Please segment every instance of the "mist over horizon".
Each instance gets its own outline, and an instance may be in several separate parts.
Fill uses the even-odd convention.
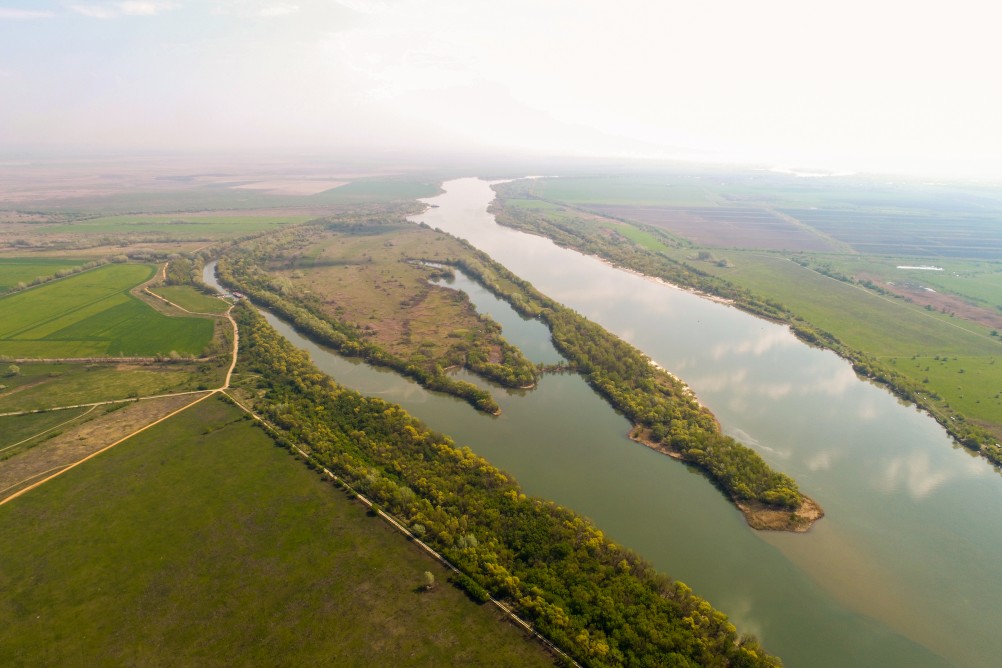
[[[1002,139],[995,122],[1002,100],[991,70],[1002,54],[984,7],[970,1],[953,5],[947,17],[895,0],[820,8],[784,0],[753,6],[729,0],[690,6],[643,1],[613,6],[600,2],[497,3],[413,0],[223,0],[200,2],[165,0],[5,1],[0,4],[0,162],[32,157],[173,156],[349,156],[356,160],[478,161],[485,156],[548,161],[553,159],[675,161],[842,173],[887,173],[987,180],[1002,179]]]

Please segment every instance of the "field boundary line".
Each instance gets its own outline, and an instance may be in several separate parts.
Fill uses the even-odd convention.
[[[55,467],[30,476],[1,490],[0,489],[0,494],[16,487],[28,481],[51,472],[64,468],[70,465],[61,465],[56,467]],[[5,499],[0,502],[0,506],[7,500]],[[16,494],[9,497],[13,498]]]
[[[51,407],[3,413],[0,413],[0,417],[5,417],[41,413],[50,411],[65,410],[71,409],[140,401],[206,393],[209,394],[219,391],[224,388],[215,388],[217,389],[194,390],[156,395],[119,399],[55,407]]]
[[[16,443],[0,448],[0,453],[34,439],[46,433],[83,417],[95,410],[97,406],[90,406],[88,410],[72,418],[35,434]]]
[[[31,485],[0,501],[0,506],[36,488],[76,467],[140,433],[158,424],[171,418],[215,394],[219,390],[213,390],[207,394],[156,420],[138,429],[110,444],[65,467],[61,471]]]

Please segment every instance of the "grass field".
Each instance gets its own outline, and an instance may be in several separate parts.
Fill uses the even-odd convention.
[[[49,358],[107,356],[145,356],[175,352],[197,355],[208,345],[213,333],[213,321],[203,318],[173,318],[162,315],[130,294],[129,290],[152,276],[154,269],[149,265],[111,264],[0,299],[0,356]]]
[[[699,263],[700,269],[719,275],[732,282],[779,301],[806,320],[831,333],[851,347],[894,362],[895,369],[941,395],[953,407],[972,419],[1002,426],[1002,405],[992,397],[1002,389],[1002,341],[992,336],[989,328],[872,292],[822,275],[782,257],[731,251],[726,254],[733,267],[721,268],[709,263]],[[926,371],[927,362],[917,365],[909,361],[913,355],[926,360],[937,357],[964,360],[963,364],[934,364]]]
[[[161,235],[181,239],[187,238],[208,239],[226,238],[275,229],[287,225],[305,222],[315,217],[306,215],[270,216],[247,215],[229,216],[174,214],[162,215],[139,214],[101,217],[82,220],[71,223],[46,226],[40,229],[46,234],[84,234],[93,236],[114,235]]]
[[[0,542],[0,664],[7,666],[66,665],[148,665],[529,666],[552,665],[551,659],[487,606],[477,606],[445,582],[445,572],[399,535],[278,448],[234,408],[211,398],[0,508],[0,530],[20,539]],[[424,571],[432,571],[438,583],[430,592],[419,591]]]
[[[150,289],[153,293],[161,296],[191,312],[198,313],[225,313],[228,309],[230,304],[221,299],[204,293],[189,285],[179,285],[177,286],[161,286]]]
[[[0,391],[0,413],[40,409],[146,396],[221,386],[226,367],[206,364],[122,365],[104,364],[100,365],[76,364],[21,363],[19,376],[0,378],[0,384],[7,386]],[[0,372],[7,366],[0,364]]]
[[[0,259],[0,294],[21,282],[27,283],[36,278],[54,275],[59,270],[71,268],[83,265],[86,261],[78,258],[54,257],[49,258],[27,257],[5,257]]]
[[[716,206],[721,202],[720,198],[699,181],[690,177],[684,179],[653,176],[589,177],[532,180],[531,187],[540,197],[547,200],[580,204],[607,204],[697,206]]]

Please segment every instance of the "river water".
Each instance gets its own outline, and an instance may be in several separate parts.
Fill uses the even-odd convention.
[[[472,178],[444,183],[445,194],[426,201],[438,205],[413,218],[469,240],[547,294],[620,335],[685,380],[720,420],[725,431],[758,451],[774,467],[792,475],[829,513],[807,534],[763,533],[749,529],[733,506],[702,477],[678,462],[626,439],[627,424],[576,375],[547,376],[532,392],[511,393],[493,388],[503,412],[499,419],[478,414],[463,402],[429,392],[395,374],[348,361],[307,341],[271,315],[268,319],[343,385],[399,403],[434,429],[447,433],[515,476],[527,492],[557,501],[593,519],[611,539],[635,550],[726,612],[741,630],[754,633],[789,666],[993,666],[1002,652],[1002,570],[994,565],[1002,549],[1002,480],[989,465],[956,447],[933,420],[858,377],[834,354],[803,345],[786,329],[726,306],[624,271],[535,237],[498,226],[485,210],[493,195],[488,183]],[[461,274],[453,284],[502,325],[506,337],[537,361],[559,360],[542,323],[526,320]]]

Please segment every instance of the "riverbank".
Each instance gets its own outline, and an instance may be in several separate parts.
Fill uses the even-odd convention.
[[[808,345],[832,351],[850,363],[857,374],[883,387],[900,399],[913,404],[937,421],[958,444],[980,455],[997,467],[1002,466],[1001,427],[969,418],[953,407],[928,384],[906,376],[889,364],[868,353],[848,346],[832,333],[824,330],[773,299],[759,297],[747,288],[736,285],[714,274],[639,246],[610,243],[599,230],[562,225],[541,215],[507,206],[502,191],[489,207],[498,224],[548,239],[559,246],[593,257],[604,264],[695,295],[708,300],[727,304],[756,317],[787,326],[797,338]]]

